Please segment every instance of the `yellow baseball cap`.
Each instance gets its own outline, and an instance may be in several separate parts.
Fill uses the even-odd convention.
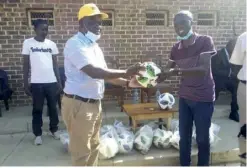
[[[78,13],[78,20],[80,20],[85,17],[90,16],[101,15],[102,17],[102,19],[106,19],[108,18],[108,14],[101,12],[100,11],[98,7],[94,4],[92,3],[88,3],[90,4],[86,4],[81,7]]]

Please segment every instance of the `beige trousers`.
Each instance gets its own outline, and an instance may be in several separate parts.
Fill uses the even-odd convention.
[[[101,103],[85,103],[85,102],[64,96],[63,95],[62,102],[62,116],[69,134],[70,138],[69,150],[70,150],[72,161],[73,166],[97,166],[98,162],[99,149],[99,133],[101,125],[102,120],[101,111],[102,111],[101,107]]]
[[[238,103],[239,107],[240,126],[240,129],[245,123],[246,125],[246,84],[244,84],[241,82],[239,82],[237,94]],[[246,139],[242,137],[240,137],[239,140],[239,146],[240,154],[242,154],[246,152]]]

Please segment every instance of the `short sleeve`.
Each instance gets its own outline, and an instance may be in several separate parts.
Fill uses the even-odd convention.
[[[243,45],[242,39],[239,37],[237,40],[237,41],[232,54],[230,59],[230,63],[237,65],[243,65],[245,53],[245,45]]]
[[[56,55],[59,54],[59,51],[57,47],[56,43],[53,42],[53,44],[52,55]]]
[[[84,48],[79,44],[76,41],[70,40],[66,43],[65,47],[64,52],[65,57],[78,69],[80,70],[87,65],[91,64],[90,59],[87,53],[86,52],[85,48]]]
[[[22,50],[22,55],[29,55],[30,54],[28,41],[26,39],[23,43]]]
[[[217,51],[216,51],[212,37],[208,36],[205,36],[205,39],[203,44],[203,48],[201,54],[205,53],[209,53],[208,54],[204,54],[206,55],[213,56],[217,54]]]

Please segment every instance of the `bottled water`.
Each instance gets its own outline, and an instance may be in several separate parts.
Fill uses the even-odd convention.
[[[133,89],[133,104],[137,104],[139,101],[139,96],[138,89]]]
[[[161,94],[159,90],[160,89],[157,89],[156,93],[155,97],[156,95],[156,99],[158,102],[159,98],[160,94]]]

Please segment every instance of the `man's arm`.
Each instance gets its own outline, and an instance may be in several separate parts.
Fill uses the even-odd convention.
[[[128,86],[129,80],[122,78],[119,78],[115,79],[107,80],[106,82],[110,83],[114,85],[123,86],[121,87]]]
[[[87,65],[81,68],[81,70],[89,76],[95,79],[103,79],[105,80],[114,79],[127,77],[127,72],[126,70],[122,70],[103,68],[96,67],[91,64]]]
[[[30,66],[30,56],[28,55],[23,55],[23,71],[24,87],[25,91],[27,95],[31,95],[30,89],[29,88],[28,78]]]
[[[171,76],[174,75],[173,72],[169,71],[172,69],[176,66],[175,62],[173,60],[169,59],[167,64],[166,66],[162,71],[162,73],[158,74],[158,78],[157,81],[158,83],[162,82],[167,79]]]
[[[102,67],[94,66],[96,61],[103,61],[101,60],[93,59],[89,52],[87,52],[87,47],[83,48],[79,42],[70,40],[66,43],[64,53],[66,56],[75,67],[79,70],[80,70],[89,76],[94,79],[102,79],[106,80],[111,79],[124,78],[129,77],[133,75],[138,74],[139,71],[143,69],[143,65],[142,67],[141,64],[137,64],[128,68],[127,70],[121,70],[109,69],[105,67]]]
[[[198,66],[186,69],[182,69],[174,70],[175,72],[183,76],[189,77],[189,76],[193,77],[194,76],[203,76],[207,73],[210,68],[211,64],[211,58],[217,54],[216,50],[215,49],[213,41],[211,37],[207,37],[204,42],[204,46],[199,57],[199,59]]]
[[[201,54],[199,60],[199,66],[194,67],[186,69],[178,69],[172,70],[179,75],[188,77],[199,76],[204,76],[208,71],[211,65],[210,64],[211,58],[213,54],[214,56],[215,52],[205,52]]]
[[[28,80],[29,72],[30,67],[31,69],[30,64],[30,57],[29,44],[27,40],[26,39],[23,43],[22,51],[23,59],[23,71],[24,87],[25,92],[29,97],[31,94],[31,93]]]
[[[60,76],[58,65],[57,60],[57,55],[52,55],[53,65],[53,70],[57,80],[57,82],[60,88],[58,89],[62,89],[62,86]]]

